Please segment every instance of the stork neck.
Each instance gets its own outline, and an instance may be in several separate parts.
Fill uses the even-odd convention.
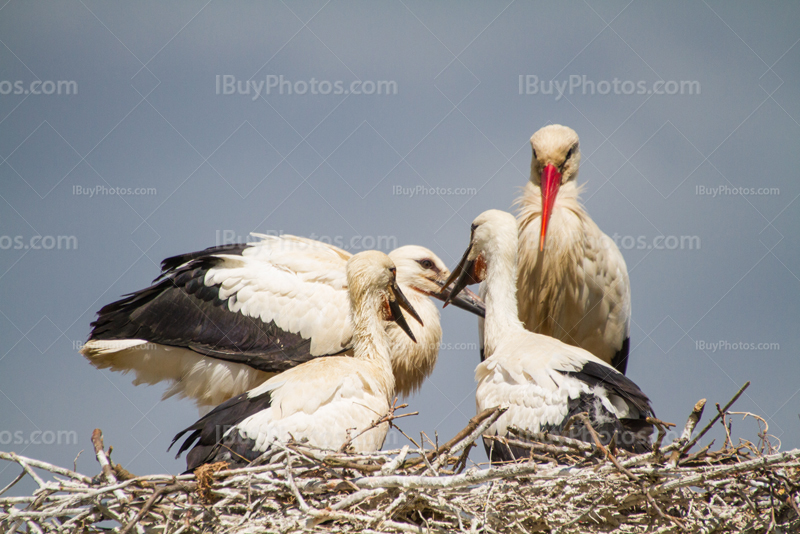
[[[354,311],[353,321],[354,325],[354,357],[371,362],[379,367],[382,373],[392,379],[392,390],[394,385],[389,348],[389,338],[384,323],[379,318],[382,312],[381,307],[376,303],[372,303],[376,305],[366,306]]]
[[[486,308],[484,344],[487,358],[493,354],[499,342],[509,335],[519,331],[524,331],[524,327],[518,317],[516,286],[517,271],[516,266],[516,242],[513,248],[503,253],[487,254],[487,268],[484,297]]]

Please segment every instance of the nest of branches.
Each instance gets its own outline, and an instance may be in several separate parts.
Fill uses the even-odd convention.
[[[364,454],[320,450],[301,443],[279,444],[245,469],[228,469],[225,463],[203,466],[193,474],[134,476],[109,461],[99,429],[91,436],[102,473],[92,477],[11,453],[0,453],[0,459],[16,463],[23,469],[16,479],[0,491],[0,532],[127,532],[175,534],[194,532],[228,533],[317,531],[336,532],[609,532],[800,532],[800,449],[780,453],[770,442],[763,418],[756,443],[740,439],[736,445],[730,436],[730,407],[747,384],[691,439],[706,402],[698,401],[679,438],[666,445],[662,443],[670,424],[652,420],[660,431],[652,452],[635,456],[599,442],[587,443],[545,433],[503,438],[488,438],[493,447],[512,445],[530,450],[530,460],[499,466],[468,466],[468,453],[503,410],[491,409],[474,417],[454,438],[442,445],[417,443],[395,450]],[[718,421],[727,429],[725,443],[715,451],[711,444],[692,452],[699,439]],[[2,497],[15,483],[29,475],[39,487],[31,496]],[[572,424],[584,424],[591,430],[587,419],[578,416]],[[397,419],[393,412],[382,421]]]

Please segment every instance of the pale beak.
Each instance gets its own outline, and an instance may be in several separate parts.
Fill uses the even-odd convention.
[[[397,323],[400,328],[415,342],[417,341],[407,322],[401,309],[405,309],[417,322],[424,326],[420,317],[400,289],[396,282],[397,281],[393,281],[390,287],[391,289],[389,301],[389,305],[392,316],[392,320]]]
[[[460,308],[481,317],[485,317],[485,305],[482,299],[476,294],[468,288],[464,288],[451,300],[449,300],[451,292],[443,282],[433,280],[443,288],[437,293],[431,293],[431,296],[443,301],[452,303],[456,307]]]
[[[475,279],[474,274],[474,269],[476,260],[469,260],[469,256],[473,245],[471,242],[456,268],[452,272],[449,278],[444,283],[445,287],[449,287],[452,282],[454,284],[449,294],[445,300],[443,307],[445,307],[454,300],[465,287],[470,284],[479,283],[479,280]]]

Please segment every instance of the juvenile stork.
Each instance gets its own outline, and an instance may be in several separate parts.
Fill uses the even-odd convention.
[[[296,236],[263,236],[256,242],[208,248],[202,251],[164,259],[161,274],[151,285],[101,309],[82,353],[96,368],[135,373],[134,384],[169,382],[164,398],[176,395],[193,399],[202,412],[259,385],[275,374],[322,355],[352,354],[354,344],[345,266],[352,254],[329,244]],[[386,323],[398,392],[405,396],[418,389],[435,365],[442,333],[437,309],[428,296],[444,299],[449,293],[441,288],[450,271],[432,251],[418,246],[403,246],[389,253],[397,268],[398,284],[418,311],[424,325],[411,320],[411,328],[419,343],[413,343],[395,323]],[[483,315],[482,302],[473,294],[456,302],[476,314]]]
[[[390,341],[384,321],[393,321],[413,342],[414,336],[400,310],[401,306],[419,321],[419,317],[406,299],[397,283],[395,266],[389,256],[377,251],[367,251],[355,255],[347,261],[346,274],[349,291],[353,330],[353,357],[335,356],[311,360],[270,379],[256,388],[223,403],[173,439],[173,444],[186,432],[192,432],[182,445],[177,455],[194,445],[187,457],[187,468],[190,472],[203,464],[224,461],[234,465],[246,464],[268,450],[274,441],[307,440],[313,446],[328,449],[338,449],[352,437],[352,447],[358,452],[376,451],[381,448],[388,430],[388,423],[383,423],[371,429],[372,424],[388,413],[395,388],[395,379],[391,364]]]
[[[616,445],[626,450],[638,452],[649,450],[652,425],[645,421],[652,412],[648,398],[634,383],[608,364],[584,349],[566,344],[552,337],[527,331],[518,316],[516,289],[516,265],[518,242],[518,230],[515,218],[506,212],[491,210],[480,214],[473,222],[470,246],[447,282],[455,281],[451,298],[468,284],[484,281],[486,313],[484,328],[485,360],[476,367],[476,402],[478,412],[497,405],[508,406],[507,410],[487,432],[505,436],[510,425],[531,432],[548,431],[591,442],[586,428],[577,421],[565,432],[565,425],[573,415],[586,411],[593,427],[607,444],[616,435]],[[485,440],[486,451],[493,463],[528,457],[528,451],[516,448],[493,446]]]
[[[579,140],[575,130],[561,125],[549,125],[539,130],[531,137],[532,155],[530,180],[521,197],[517,199],[519,230],[519,277],[517,282],[520,318],[528,330],[554,337],[568,344],[585,349],[625,374],[629,354],[631,305],[629,277],[624,259],[614,241],[601,231],[589,216],[578,200],[580,189],[576,184],[580,159]]]

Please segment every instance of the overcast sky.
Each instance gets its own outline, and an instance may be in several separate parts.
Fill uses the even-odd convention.
[[[160,399],[165,386],[134,387],[132,377],[94,369],[77,352],[98,309],[156,278],[162,258],[248,237],[248,232],[287,233],[330,240],[352,250],[418,244],[431,248],[452,268],[466,247],[472,219],[487,208],[509,209],[529,175],[531,133],[550,122],[572,126],[581,137],[583,201],[600,228],[617,240],[629,268],[633,296],[632,351],[627,374],[650,396],[657,415],[682,427],[696,400],[709,398],[705,420],[748,379],[753,384],[733,409],[761,414],[785,450],[800,446],[800,372],[798,314],[800,295],[800,185],[796,173],[800,142],[800,4],[732,2],[510,2],[468,3],[210,2],[125,4],[87,0],[46,3],[7,2],[0,14],[0,448],[70,467],[79,450],[78,470],[91,475],[100,471],[89,450],[91,430],[101,427],[114,459],[136,474],[181,472],[185,464],[165,451],[173,435],[198,418],[192,402]],[[412,437],[423,431],[447,440],[474,415],[474,366],[478,364],[476,318],[449,307],[443,314],[444,344],[435,373],[408,403],[421,414],[400,425]],[[736,418],[733,435],[756,440],[757,424]],[[0,488],[18,474],[18,467],[0,464]],[[483,451],[475,449],[470,458],[483,462]],[[28,481],[14,491],[33,491]],[[387,446],[403,444],[394,434]]]

